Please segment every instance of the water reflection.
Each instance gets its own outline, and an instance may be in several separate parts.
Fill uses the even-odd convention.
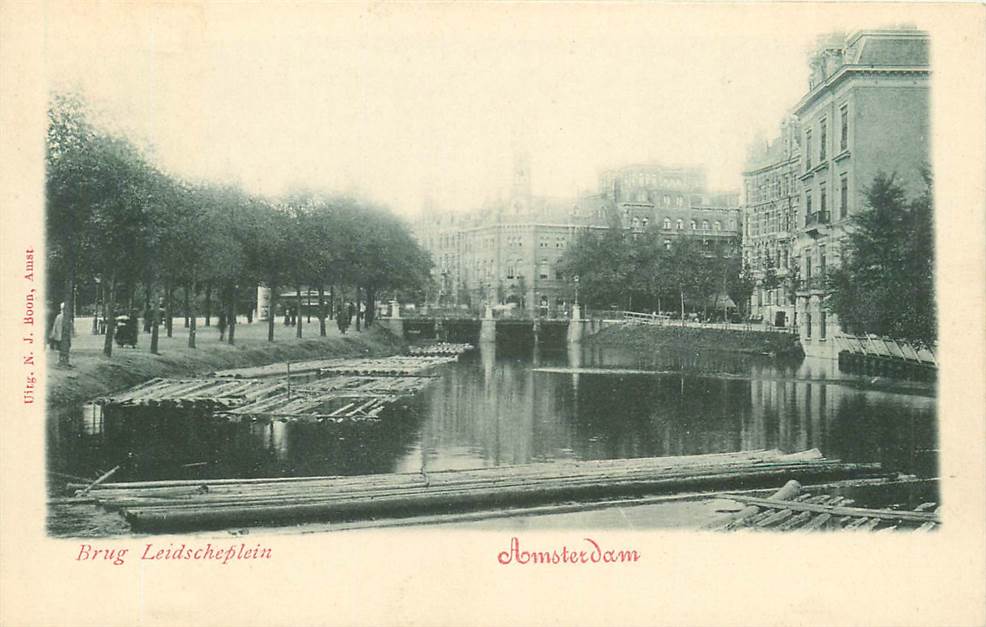
[[[122,463],[117,480],[365,474],[484,467],[564,459],[595,459],[692,454],[773,448],[794,451],[817,447],[826,455],[849,461],[880,461],[892,469],[935,474],[936,400],[930,396],[861,389],[859,377],[841,375],[830,361],[786,362],[727,353],[716,354],[681,351],[640,352],[574,345],[555,351],[486,345],[450,367],[405,409],[389,414],[383,422],[366,424],[232,423],[200,411],[120,410],[88,405],[65,412],[50,412],[48,419],[49,466],[58,472],[90,476]],[[611,368],[656,370],[663,374],[603,374],[567,368]]]
[[[695,454],[776,447],[791,452],[817,447],[826,455],[849,461],[882,461],[888,468],[934,474],[936,439],[934,397],[859,389],[860,378],[842,375],[830,361],[784,362],[729,353],[716,354],[675,351],[644,354],[620,349],[572,346],[561,352],[536,351],[532,354],[498,354],[494,347],[483,346],[476,356],[468,357],[444,376],[442,384],[425,391],[422,400],[427,412],[421,445],[395,467],[399,470],[455,468],[511,464],[567,458],[596,459]],[[537,371],[537,365],[570,368],[629,368],[655,370],[665,374],[610,374]]]

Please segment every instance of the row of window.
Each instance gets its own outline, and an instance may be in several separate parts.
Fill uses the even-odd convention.
[[[701,220],[701,230],[705,231],[712,230],[716,232],[723,230],[721,221],[716,220],[710,224],[710,220]],[[672,230],[672,223],[671,219],[666,217],[663,221],[662,226],[663,230]],[[684,230],[684,219],[677,219],[673,225],[675,230]],[[699,222],[693,219],[689,221],[689,230],[699,230]],[[736,220],[730,220],[730,228],[735,230],[736,226]],[[643,218],[643,227],[647,227],[647,217]],[[634,218],[634,226],[636,226],[637,218]]]
[[[818,185],[817,206],[814,202],[815,198],[813,190],[809,188],[805,192],[805,210],[806,224],[812,220],[828,221],[829,208],[827,182],[822,180]],[[842,173],[839,180],[839,200],[835,208],[834,214],[830,219],[837,221],[849,214],[849,194],[848,173]]]
[[[828,131],[828,120],[826,116],[822,116],[816,126],[818,133],[818,163],[826,161],[829,142]],[[839,115],[840,132],[839,143],[839,152],[848,150],[849,132],[849,119],[848,104],[841,104]],[[813,167],[814,147],[812,140],[814,129],[809,128],[805,130],[804,156],[805,170],[809,170]]]

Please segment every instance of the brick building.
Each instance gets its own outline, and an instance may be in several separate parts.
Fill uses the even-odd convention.
[[[574,296],[572,283],[559,272],[558,262],[582,229],[605,229],[616,224],[628,229],[661,228],[666,246],[677,236],[701,237],[710,247],[713,240],[722,240],[738,250],[740,219],[737,194],[710,194],[704,190],[705,172],[697,168],[667,168],[659,165],[631,166],[605,172],[599,178],[599,192],[570,199],[544,198],[531,194],[530,173],[523,157],[515,165],[510,197],[469,212],[438,212],[427,209],[414,228],[420,243],[431,252],[435,265],[433,271],[437,292],[429,301],[448,306],[466,306],[477,312],[486,302],[496,305],[513,303],[523,310],[550,315],[566,315]]]
[[[801,280],[797,298],[798,328],[807,354],[835,358],[838,354],[829,338],[840,331],[838,320],[824,305],[826,269],[839,266],[848,217],[864,209],[865,190],[878,172],[894,173],[909,195],[917,193],[924,185],[923,173],[929,164],[929,86],[928,35],[918,30],[861,31],[821,45],[812,60],[809,91],[794,108],[802,128],[802,150],[799,180],[801,186],[803,223],[793,244],[792,255],[799,260]]]
[[[751,298],[750,313],[752,317],[764,319],[777,326],[796,325],[794,282],[797,276],[797,269],[792,266],[791,249],[800,224],[800,191],[798,178],[800,161],[800,127],[796,118],[789,116],[782,123],[779,137],[772,142],[752,146],[744,175],[744,188],[742,244],[744,264],[751,272],[757,283]]]

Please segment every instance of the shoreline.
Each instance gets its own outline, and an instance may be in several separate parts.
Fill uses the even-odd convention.
[[[201,376],[217,370],[271,364],[276,362],[339,357],[386,356],[400,353],[405,344],[382,326],[374,325],[368,330],[341,335],[333,328],[326,337],[319,336],[317,321],[306,328],[308,336],[299,340],[294,337],[275,337],[273,344],[266,341],[266,323],[237,324],[237,344],[232,346],[219,342],[214,329],[205,327],[199,330],[198,349],[187,348],[187,329],[176,327],[173,338],[161,337],[159,355],[151,354],[146,348],[148,340],[145,334],[141,335],[142,344],[136,349],[114,347],[113,356],[107,359],[101,352],[103,336],[79,335],[74,340],[70,369],[57,366],[57,353],[47,351],[45,408],[49,411],[57,411],[88,400],[125,389],[157,377]],[[276,332],[294,332],[294,327],[282,327],[279,322]]]

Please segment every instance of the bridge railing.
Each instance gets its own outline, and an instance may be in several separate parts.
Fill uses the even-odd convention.
[[[845,350],[851,353],[885,358],[898,359],[937,366],[937,346],[925,344],[921,342],[879,336],[871,334],[861,336],[847,335],[835,336],[841,350]]]
[[[767,332],[796,334],[798,330],[788,327],[778,327],[762,323],[746,322],[706,321],[695,319],[687,319],[675,318],[666,314],[649,313],[628,311],[610,311],[610,318],[619,319],[635,324],[644,324],[658,326],[667,326],[757,332]]]

